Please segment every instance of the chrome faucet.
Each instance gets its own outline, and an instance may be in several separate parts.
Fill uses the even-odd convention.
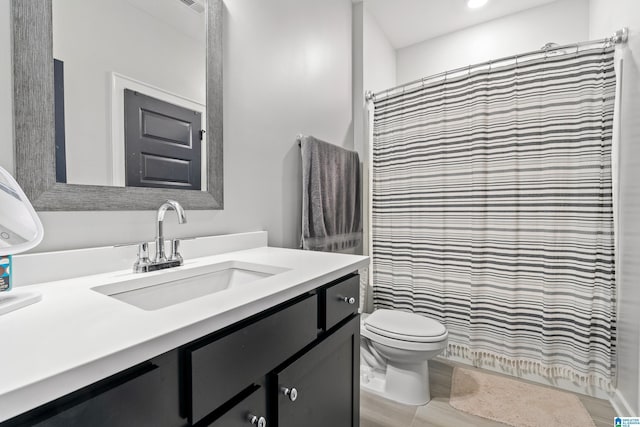
[[[165,254],[163,228],[163,224],[166,211],[170,209],[174,209],[178,217],[178,221],[181,225],[186,222],[186,217],[182,206],[177,202],[172,200],[168,200],[161,205],[157,212],[156,231],[156,237],[155,241],[156,245],[156,253],[155,262],[162,262],[167,261]],[[173,242],[172,245],[172,252],[174,252],[173,247]]]
[[[178,222],[182,224],[186,222],[186,217],[183,207],[177,202],[172,200],[168,200],[160,206],[157,212],[155,245],[156,249],[155,259],[150,260],[148,256],[148,243],[140,243],[138,250],[138,258],[133,267],[134,272],[145,272],[152,271],[179,266],[183,264],[183,259],[179,252],[179,239],[171,239],[171,248],[168,259],[165,252],[165,245],[163,229],[164,218],[167,210],[173,209],[176,213],[178,218]]]

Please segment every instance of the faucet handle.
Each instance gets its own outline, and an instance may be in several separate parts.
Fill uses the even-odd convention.
[[[149,246],[147,242],[143,242],[138,245],[138,256],[136,261],[133,266],[134,272],[144,271],[145,267],[150,266],[151,262],[149,258]]]
[[[138,259],[142,261],[149,261],[148,253],[149,249],[149,245],[148,242],[143,242],[138,245]]]
[[[172,261],[179,261],[181,266],[183,263],[183,258],[179,252],[179,250],[180,240],[176,239],[171,239],[170,244],[170,253],[169,260]]]

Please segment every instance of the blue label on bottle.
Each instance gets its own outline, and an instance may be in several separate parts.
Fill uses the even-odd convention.
[[[11,256],[2,256],[0,259],[0,292],[7,291],[11,289]]]

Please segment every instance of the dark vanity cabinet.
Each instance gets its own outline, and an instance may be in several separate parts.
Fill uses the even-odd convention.
[[[318,334],[317,325],[317,295],[310,295],[290,305],[238,329],[219,338],[206,339],[204,343],[188,348],[186,352],[187,380],[186,401],[189,402],[187,414],[191,422],[195,424],[206,418],[215,418],[215,411],[235,396],[239,395],[249,385],[255,383],[264,383],[263,378],[266,374],[313,342]],[[267,417],[265,412],[259,413],[255,412],[258,417]]]
[[[359,425],[359,317],[357,313],[360,276],[352,274],[171,351],[5,422],[0,426],[132,426],[169,427],[194,426],[237,427],[246,426],[279,427],[355,427]]]

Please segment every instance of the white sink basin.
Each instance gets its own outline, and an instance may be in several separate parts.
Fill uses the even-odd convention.
[[[155,310],[177,304],[214,293],[249,285],[259,280],[289,270],[281,267],[233,261],[228,261],[195,268],[187,269],[183,267],[173,270],[166,270],[160,273],[140,273],[139,277],[124,281],[92,288],[92,290],[135,306],[145,310]]]

